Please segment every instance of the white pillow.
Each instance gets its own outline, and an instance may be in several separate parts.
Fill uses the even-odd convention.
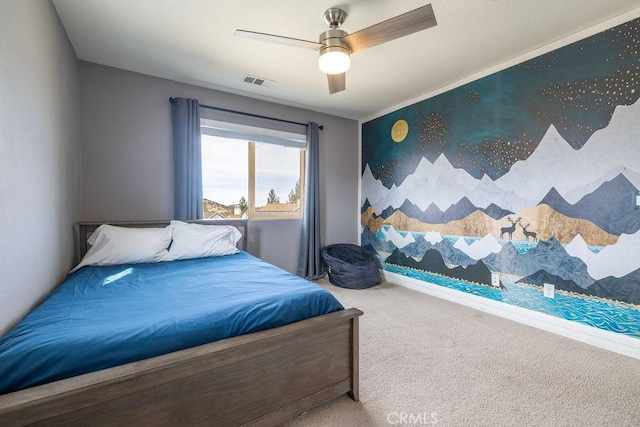
[[[171,224],[173,231],[173,240],[169,252],[170,259],[174,260],[218,256],[230,255],[240,252],[236,246],[242,235],[235,226],[223,225],[213,225],[191,224],[173,220]]]
[[[131,228],[119,227],[103,224],[95,230],[87,242],[92,245],[78,265],[70,273],[88,265],[111,265],[135,263],[147,263],[165,261],[169,259],[168,249],[171,242],[171,228]]]

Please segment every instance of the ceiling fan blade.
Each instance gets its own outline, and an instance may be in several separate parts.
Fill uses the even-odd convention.
[[[317,51],[325,45],[320,43],[311,41],[293,38],[245,30],[237,29],[234,35],[236,36],[254,39],[297,47],[309,49]]]
[[[351,34],[342,39],[350,48],[353,53],[405,36],[437,25],[432,6],[429,4],[424,6],[382,22]]]
[[[346,90],[346,73],[341,73],[339,74],[327,74],[328,83],[329,87],[329,93],[332,94],[342,91]]]

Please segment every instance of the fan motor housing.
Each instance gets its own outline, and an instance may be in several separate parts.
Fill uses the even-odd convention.
[[[336,51],[342,51],[348,55],[350,55],[351,51],[346,43],[342,41],[342,38],[348,35],[348,33],[342,30],[336,29],[331,29],[322,33],[319,37],[319,42],[324,45],[319,51],[320,56],[327,52]]]

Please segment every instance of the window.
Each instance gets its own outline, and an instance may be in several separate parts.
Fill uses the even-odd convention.
[[[304,150],[294,147],[282,146],[266,143],[251,142],[249,146],[249,182],[255,191],[250,198],[256,203],[250,204],[250,218],[283,217],[292,217],[301,218],[302,207],[301,198],[302,177],[304,176]]]
[[[304,166],[305,162],[304,135],[296,134],[295,139],[290,135],[286,138],[281,137],[287,133],[253,129],[251,133],[237,131],[237,126],[231,131],[227,129],[234,126],[201,119],[202,132],[203,218],[208,219],[242,218],[259,219],[294,219],[302,217],[302,198],[304,186]]]

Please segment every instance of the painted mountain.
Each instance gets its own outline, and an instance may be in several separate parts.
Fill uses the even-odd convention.
[[[519,283],[531,284],[542,287],[546,283],[550,283],[555,285],[555,289],[607,299],[636,305],[640,305],[640,287],[636,285],[640,282],[640,269],[620,278],[608,277],[595,282],[585,289],[582,288],[571,280],[567,280],[549,273],[543,270],[541,270],[527,277],[520,279]]]
[[[447,264],[465,267],[476,263],[477,259],[471,258],[468,254],[461,250],[456,248],[450,240],[446,239],[442,239],[435,243],[432,243],[426,240],[424,236],[419,235],[414,242],[407,245],[400,249],[399,249],[402,254],[415,259],[422,259],[429,250],[436,250]]]
[[[389,264],[402,266],[413,269],[427,271],[433,273],[460,280],[480,283],[489,285],[491,282],[491,273],[481,260],[476,263],[467,267],[455,267],[451,268],[446,265],[441,255],[437,250],[429,249],[419,262],[411,258],[406,256],[397,249],[384,261]]]
[[[558,241],[553,238],[551,240],[538,242],[536,246],[523,254],[518,253],[511,242],[504,246],[501,252],[490,255],[483,259],[484,263],[493,271],[519,276],[529,276],[540,271],[556,276],[563,280],[571,281],[584,290],[596,281],[589,276],[586,264],[579,258],[570,256]]]
[[[625,176],[621,173],[611,180],[603,183],[596,189],[579,200],[575,204],[571,204],[562,197],[555,188],[552,188],[539,204],[546,204],[558,212],[569,217],[586,219],[609,233],[617,235],[624,233],[630,234],[640,230],[640,215],[632,215],[636,209],[634,197],[637,190]],[[620,215],[625,212],[631,212],[631,215]]]

